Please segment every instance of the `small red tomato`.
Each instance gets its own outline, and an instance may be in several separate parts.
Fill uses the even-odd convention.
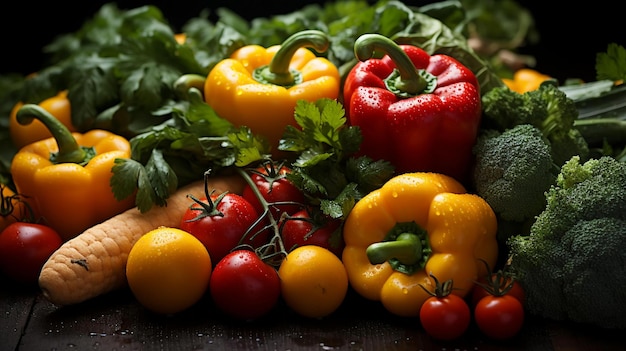
[[[465,300],[457,295],[451,294],[444,296],[433,296],[427,299],[421,307],[419,316],[421,324],[425,331],[435,339],[444,340],[453,340],[463,335],[469,327],[471,320],[471,312]]]
[[[286,213],[290,215],[300,210],[305,202],[305,198],[304,193],[289,180],[285,177],[292,169],[281,165],[276,165],[270,162],[256,168],[250,175],[251,179],[261,195],[269,205],[270,211],[276,220],[280,219],[282,213]],[[260,201],[253,188],[248,183],[244,188],[242,195],[247,200],[256,208],[258,213],[262,214],[264,210],[263,206]]]
[[[179,228],[194,235],[205,245],[214,265],[236,247],[242,244],[248,244],[255,248],[262,246],[267,242],[269,232],[265,231],[258,233],[253,229],[249,231],[259,217],[254,207],[240,195],[233,193],[214,194],[209,197],[211,201],[204,197],[200,199],[194,199],[194,203],[184,212]]]
[[[478,302],[474,310],[474,318],[477,325],[484,334],[493,339],[503,340],[515,336],[522,328],[524,321],[524,310],[521,302],[516,298],[510,295],[496,296],[489,295],[485,297]]]
[[[224,257],[215,267],[211,276],[209,286],[210,294],[217,307],[233,318],[246,321],[258,319],[271,311],[277,303],[280,297],[280,280],[276,269],[261,259],[253,250],[235,250]]]
[[[53,229],[47,226],[41,224],[22,222],[14,222],[6,227],[0,234],[0,270],[10,278],[20,283],[31,285],[37,283],[41,269],[50,256],[61,246],[63,242],[59,234]]]
[[[341,221],[323,216],[312,216],[308,210],[303,209],[290,216],[283,219],[280,228],[281,235],[285,248],[289,252],[297,247],[307,245],[315,245],[323,247],[332,252],[340,258],[345,245],[340,228]]]

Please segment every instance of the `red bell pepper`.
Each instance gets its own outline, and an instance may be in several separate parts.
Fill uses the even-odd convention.
[[[377,160],[383,159],[393,163],[397,173],[428,171],[446,174],[466,182],[472,157],[472,148],[476,140],[481,114],[481,99],[478,82],[472,71],[450,56],[438,54],[432,56],[415,46],[397,44],[386,37],[376,34],[364,34],[355,41],[355,53],[360,62],[349,72],[344,85],[344,105],[349,124],[360,127],[363,139],[359,153]],[[387,55],[381,58],[373,58],[375,50]]]

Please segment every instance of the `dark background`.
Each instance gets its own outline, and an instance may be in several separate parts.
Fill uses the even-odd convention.
[[[614,42],[626,46],[626,34],[624,34],[624,16],[615,3],[604,0],[598,0],[581,4],[572,2],[524,1],[517,1],[533,13],[541,39],[538,44],[522,48],[520,53],[531,54],[537,58],[537,69],[562,81],[567,78],[595,79],[595,57],[597,53],[605,51],[609,43]],[[27,74],[37,70],[45,64],[42,47],[51,42],[56,35],[77,31],[85,21],[93,16],[106,1],[90,1],[77,2],[61,1],[51,1],[36,3],[26,1],[12,2],[10,11],[5,9],[0,12],[0,33],[2,33],[2,60],[0,74],[12,72]],[[215,9],[221,6],[226,6],[248,19],[295,11],[307,4],[322,1],[290,1],[264,0],[255,2],[245,1],[218,1],[214,0],[194,1],[144,1],[129,0],[117,2],[120,9],[128,9],[147,4],[152,4],[160,8],[172,26],[177,29],[189,19],[198,15],[202,9]],[[430,1],[407,1],[408,5],[423,5]]]

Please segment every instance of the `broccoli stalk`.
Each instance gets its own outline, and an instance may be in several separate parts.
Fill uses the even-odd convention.
[[[539,215],[530,229],[530,235],[515,235],[507,240],[510,256],[510,268],[526,291],[526,308],[531,313],[556,320],[568,320],[596,325],[605,328],[626,328],[626,243],[626,164],[607,156],[581,163],[580,157],[576,156],[563,165],[555,183],[546,194],[546,208]]]

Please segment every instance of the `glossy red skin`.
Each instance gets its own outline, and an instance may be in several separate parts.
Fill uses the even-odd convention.
[[[307,209],[301,210],[290,216],[290,219],[285,219],[281,227],[281,235],[285,248],[288,252],[292,251],[295,247],[307,245],[315,245],[323,247],[329,250],[340,258],[345,244],[341,239],[336,245],[331,240],[333,234],[339,227],[341,223],[339,220],[330,220],[326,222],[324,226],[318,228],[311,234],[310,234],[314,227],[312,222],[305,220],[299,220],[296,218],[311,219]]]
[[[210,294],[217,307],[229,316],[235,319],[247,321],[255,320],[269,313],[277,303],[280,297],[280,280],[276,269],[262,260],[255,252],[248,250],[235,250],[222,259],[214,268],[210,280],[209,286]]]
[[[502,296],[487,296],[480,300],[474,309],[474,319],[478,327],[484,334],[493,339],[503,340],[511,338],[518,334],[522,327],[524,322],[524,310],[521,302],[516,298],[510,295]]]
[[[205,246],[210,255],[213,266],[236,247],[242,243],[252,245],[255,249],[267,243],[269,233],[265,231],[255,236],[254,231],[241,243],[240,242],[242,237],[258,218],[257,210],[248,201],[238,194],[232,193],[228,193],[224,197],[217,205],[217,210],[223,214],[223,216],[208,216],[198,220],[191,221],[201,212],[193,209],[201,209],[200,205],[195,203],[183,214],[179,228],[190,233],[200,240]],[[218,194],[210,195],[214,201]],[[199,199],[206,203],[206,197]]]
[[[270,205],[270,211],[276,220],[279,220],[282,213],[292,214],[298,211],[302,208],[301,204],[305,203],[305,197],[302,191],[287,179],[283,177],[271,183],[259,174],[253,173],[249,175],[262,196]],[[241,195],[252,204],[260,215],[264,209],[250,185],[247,183]],[[280,174],[286,174],[291,170],[284,166],[276,171]],[[267,170],[263,167],[259,167],[255,171],[267,175]],[[278,202],[294,202],[294,204],[271,205]]]
[[[39,224],[22,222],[14,222],[5,228],[0,235],[0,270],[10,278],[15,281],[27,285],[36,285],[41,269],[50,256],[61,246],[63,242],[59,234],[53,229],[47,226]]]
[[[421,171],[430,171],[444,173],[463,181],[467,176],[472,158],[472,148],[477,137],[482,109],[478,82],[472,71],[450,56],[444,55],[430,55],[418,47],[406,45],[400,45],[417,69],[423,69],[437,77],[437,86],[433,92],[405,98],[399,97],[385,87],[384,79],[392,73],[397,66],[389,56],[378,59],[370,59],[356,64],[347,76],[344,86],[344,104],[349,123],[360,127],[363,139],[359,154],[368,156],[376,160],[384,159],[392,163],[398,173]]]
[[[465,300],[457,295],[450,294],[443,297],[431,297],[425,301],[420,310],[420,321],[422,326],[427,333],[434,338],[440,340],[452,340],[458,338],[464,334],[470,325],[471,319],[471,312]]]

